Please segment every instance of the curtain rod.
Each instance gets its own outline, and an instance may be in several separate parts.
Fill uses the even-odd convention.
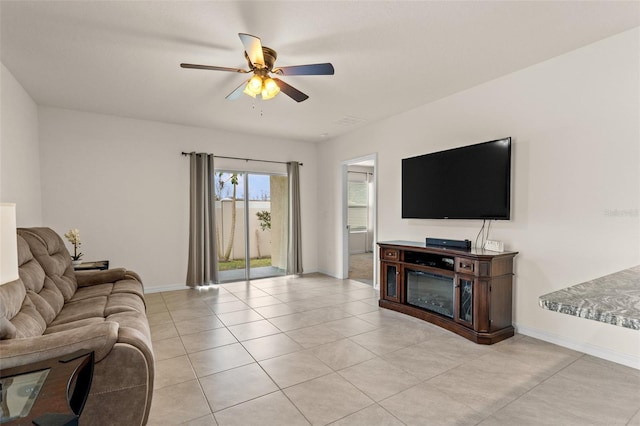
[[[238,160],[247,161],[264,162],[268,163],[287,164],[291,162],[276,161],[270,160],[253,159],[247,158],[234,157],[226,156],[220,156],[214,155],[214,158],[220,158]],[[191,154],[192,153],[182,152],[181,153],[182,156],[187,156]],[[303,163],[299,163],[300,166],[303,166]]]

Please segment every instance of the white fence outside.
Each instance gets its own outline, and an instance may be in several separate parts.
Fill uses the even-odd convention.
[[[271,229],[262,230],[256,213],[262,211],[271,211],[271,205],[270,201],[249,201],[249,211],[250,255],[251,258],[271,256]],[[220,238],[220,247],[221,251],[220,256],[224,253],[227,247],[231,236],[232,214],[232,199],[224,199],[221,201],[216,201],[216,214],[217,232]],[[245,245],[244,222],[245,203],[243,199],[236,201],[236,216],[235,231],[233,239],[233,244],[230,259],[245,259]]]

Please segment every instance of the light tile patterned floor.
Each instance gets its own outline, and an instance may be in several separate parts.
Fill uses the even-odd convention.
[[[156,380],[149,425],[338,425],[608,425],[640,425],[640,371],[520,335],[491,346],[477,345],[430,324],[377,306],[378,294],[364,283],[315,275],[299,278],[285,277],[227,284],[199,291],[190,289],[146,295],[156,362]]]

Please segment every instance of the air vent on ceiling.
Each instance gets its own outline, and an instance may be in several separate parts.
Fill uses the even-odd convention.
[[[348,127],[353,126],[360,124],[361,124],[367,121],[366,119],[348,115],[346,115],[339,119],[340,120],[335,121],[335,124]]]

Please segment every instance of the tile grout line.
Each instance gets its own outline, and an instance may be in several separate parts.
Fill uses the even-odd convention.
[[[323,319],[321,322],[303,327],[293,329],[285,332],[271,322],[271,319],[294,314],[286,314],[267,318],[263,316],[252,307],[248,305],[247,306],[275,328],[279,330],[279,333],[268,335],[255,337],[241,341],[230,330],[228,325],[221,321],[222,327],[217,328],[223,328],[234,337],[236,341],[248,354],[253,362],[259,366],[261,370],[278,389],[273,391],[224,408],[223,410],[229,408],[278,392],[281,392],[303,417],[308,421],[309,420],[295,403],[289,397],[285,391],[295,386],[315,380],[335,373],[360,392],[367,396],[373,403],[353,413],[344,416],[339,419],[333,420],[332,423],[364,410],[374,405],[378,406],[394,418],[403,423],[400,419],[390,412],[379,403],[393,397],[407,390],[402,390],[390,395],[379,401],[376,401],[370,397],[362,390],[352,382],[340,374],[340,371],[370,361],[371,359],[361,361],[357,363],[338,370],[335,369],[318,357],[312,350],[316,348],[334,343],[343,340],[347,340],[367,350],[369,350],[351,338],[374,331],[388,328],[391,330],[395,330],[395,324],[403,324],[392,321],[392,327],[385,327],[385,321],[386,317],[372,315],[366,319],[359,317],[370,313],[377,312],[376,310],[359,314],[352,313],[339,306],[358,302],[369,298],[348,299],[348,292],[344,292],[346,301],[338,305],[330,305],[316,307],[309,309],[296,310],[296,313],[305,313],[326,310],[327,316],[331,317],[330,308],[335,308],[342,311],[346,316],[336,319]],[[286,354],[278,355],[259,361],[254,356],[247,348],[246,343],[257,339],[281,334],[298,343],[296,340],[291,338],[287,333],[294,331],[319,326],[324,326],[343,336],[339,339],[334,341],[308,347],[301,346],[301,349]],[[297,352],[305,352],[310,354],[323,365],[327,366],[331,372],[321,375],[284,388],[280,387],[263,367],[260,362]],[[521,400],[522,397],[529,394],[540,386],[546,384],[551,378],[559,376],[570,367],[585,357],[585,354],[581,354],[559,369],[543,379],[512,400],[487,414],[480,422],[480,423],[490,418],[515,402]],[[372,330],[359,332],[353,335],[349,336],[343,334],[339,331],[327,326],[326,324],[335,321],[345,320],[351,318],[356,318],[376,328]],[[196,375],[193,365],[184,345],[183,336],[179,331],[178,335],[185,351],[190,367],[196,379],[202,394],[205,398],[211,414],[215,420],[215,414],[212,406],[207,398],[200,380],[208,375],[201,378]],[[426,338],[408,346],[396,349],[380,355],[374,352],[374,359],[390,362],[383,357],[389,356],[399,351],[416,346],[423,343],[430,338]],[[421,380],[413,386],[423,384],[429,381],[442,376],[450,372],[464,363],[460,362],[444,370],[433,376],[423,380],[416,376],[415,377]],[[283,305],[289,306],[289,303],[299,303],[304,306],[305,302],[309,302],[307,306],[313,306],[315,299],[321,300],[323,296],[312,296],[312,297],[301,299],[297,299],[287,302],[282,302]],[[163,301],[171,319],[171,323],[177,331],[176,323],[166,303],[165,297],[163,295]],[[498,352],[500,348],[495,347],[497,350],[478,355],[472,359],[476,360]],[[230,292],[238,300],[245,304],[252,298],[240,299],[234,294]],[[628,424],[634,416],[640,412],[640,408],[625,422]],[[401,366],[396,366],[408,374],[413,375],[412,371],[408,371]],[[220,371],[223,372],[232,370],[243,366],[239,366]],[[472,407],[468,406],[474,412],[481,413]],[[453,399],[456,395],[449,395],[447,392],[448,397]],[[211,315],[217,318],[217,314],[213,311]],[[211,306],[204,302],[211,312]],[[395,316],[388,316],[394,320],[398,318]],[[218,346],[219,347],[230,345],[235,343]],[[335,290],[341,287],[334,286]],[[249,324],[254,321],[240,324]],[[362,289],[355,289],[352,291],[358,291]],[[299,305],[296,309],[302,309]],[[194,300],[200,300],[195,297]],[[519,360],[516,356],[515,360]],[[211,373],[216,374],[221,372]]]

